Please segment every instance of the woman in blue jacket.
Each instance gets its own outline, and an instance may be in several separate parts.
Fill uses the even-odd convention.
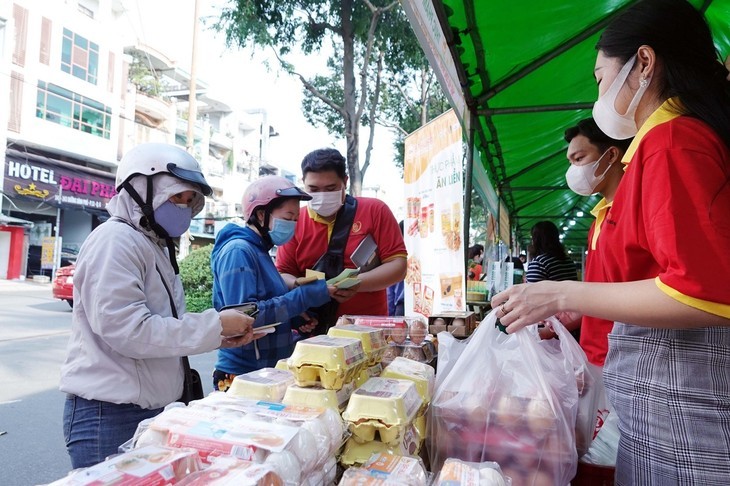
[[[213,304],[218,311],[225,306],[255,302],[259,308],[253,328],[280,322],[273,332],[248,345],[219,351],[213,378],[215,388],[225,392],[234,376],[266,367],[274,367],[278,360],[290,357],[294,345],[292,329],[308,333],[317,322],[305,318],[307,309],[325,304],[337,289],[320,280],[289,290],[275,267],[269,252],[272,247],[284,244],[293,236],[301,202],[312,198],[283,177],[267,176],[252,183],[243,194],[242,207],[246,225],[228,224],[217,235],[211,258],[211,266],[214,279],[213,288]]]

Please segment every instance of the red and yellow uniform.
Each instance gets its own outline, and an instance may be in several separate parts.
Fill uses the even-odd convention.
[[[581,322],[580,335],[580,344],[590,363],[603,367],[608,349],[608,335],[612,329],[615,322],[584,315]],[[588,238],[589,244],[586,259],[584,281],[589,282],[608,282],[603,266],[600,261],[602,255],[599,243],[599,239],[606,216],[613,204],[603,198],[590,213],[596,218],[589,231]]]
[[[723,141],[703,121],[687,116],[679,116],[671,110],[667,101],[644,124],[624,156],[627,169],[603,224],[599,244],[602,254],[601,263],[608,282],[624,282],[655,278],[657,286],[670,297],[693,307],[721,316],[730,317],[730,293],[727,289],[726,276],[730,274],[730,181],[730,153]]]
[[[382,263],[398,258],[405,258],[407,254],[401,231],[395,218],[387,205],[378,199],[359,197],[355,216],[345,250],[345,268],[356,268],[349,257],[368,234],[372,236],[378,247],[377,252]],[[334,222],[328,222],[307,207],[302,207],[296,228],[295,236],[286,244],[278,248],[276,259],[276,265],[279,272],[293,275],[297,277],[304,276],[307,269],[311,269],[327,249]],[[359,292],[349,300],[339,306],[338,315],[388,315],[386,289],[373,292]]]

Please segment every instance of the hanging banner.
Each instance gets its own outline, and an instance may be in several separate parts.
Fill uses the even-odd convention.
[[[466,307],[465,291],[463,226],[464,222],[463,156],[462,131],[456,115],[450,110],[405,138],[404,180],[407,205],[407,214],[404,224],[404,237],[409,254],[405,290],[405,308],[408,315],[419,314],[428,316],[446,311],[464,311]]]

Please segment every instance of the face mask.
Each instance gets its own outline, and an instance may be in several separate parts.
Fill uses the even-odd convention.
[[[174,204],[168,200],[154,211],[154,219],[161,227],[165,229],[170,237],[179,237],[189,228],[192,218],[192,209],[186,205],[182,204]]]
[[[639,103],[650,83],[650,78],[642,79],[640,85],[631,102],[625,114],[619,114],[615,108],[615,103],[619,93],[635,63],[636,55],[634,55],[623,67],[609,88],[595,103],[593,109],[593,118],[600,129],[610,137],[619,140],[627,139],[636,135],[638,131],[635,120],[635,114]]]
[[[565,176],[568,185],[571,190],[579,195],[588,196],[594,193],[597,186],[604,178],[612,163],[607,167],[601,175],[597,176],[594,175],[599,166],[601,160],[608,152],[606,150],[596,162],[583,165],[575,165],[571,164]]]
[[[343,206],[342,190],[329,192],[321,192],[311,193],[312,198],[308,203],[309,208],[311,209],[321,216],[326,217],[334,215]]]
[[[296,221],[291,221],[277,218],[273,218],[273,226],[269,231],[269,236],[274,245],[280,246],[286,243],[294,236],[296,225]]]

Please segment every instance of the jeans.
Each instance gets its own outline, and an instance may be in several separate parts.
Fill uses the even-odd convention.
[[[119,446],[132,438],[140,421],[154,416],[160,413],[163,409],[145,409],[133,404],[117,404],[94,400],[89,400],[73,395],[67,395],[63,418],[64,436],[67,450],[70,456],[73,468],[88,467],[104,461],[108,456],[118,453]]]

